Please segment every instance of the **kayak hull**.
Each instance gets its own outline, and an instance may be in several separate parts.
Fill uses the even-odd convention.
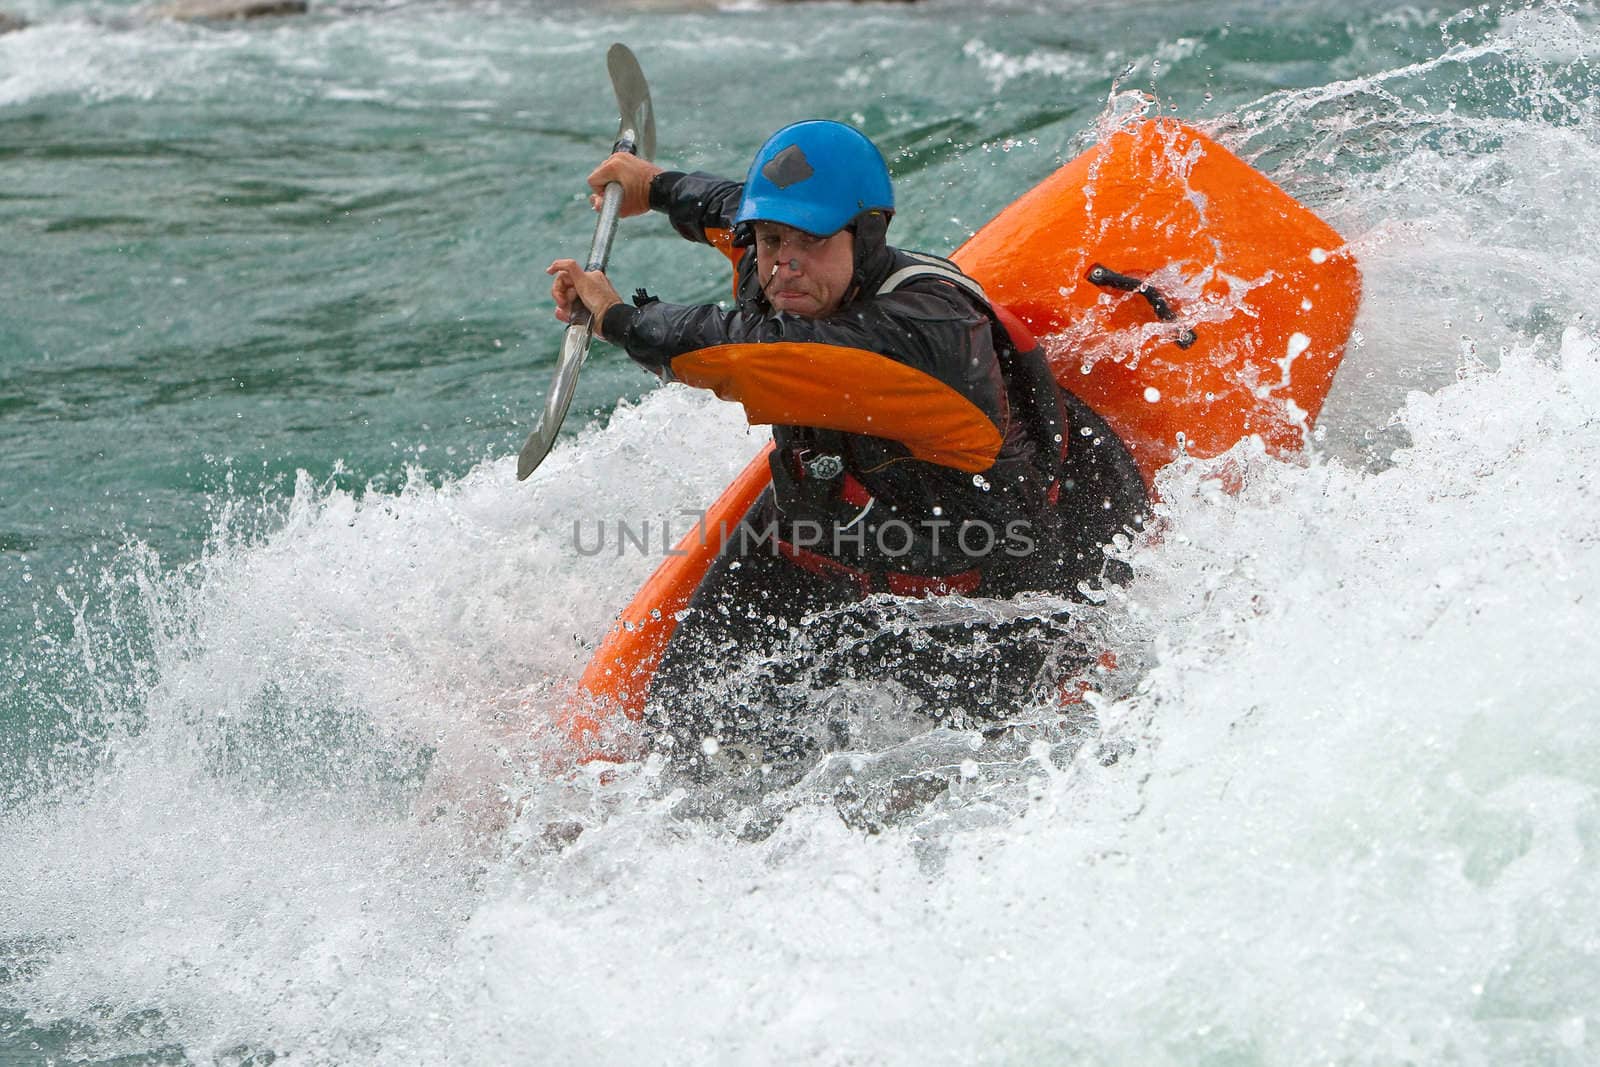
[[[1216,456],[1252,434],[1279,456],[1302,448],[1326,397],[1354,323],[1362,285],[1355,260],[1339,233],[1256,170],[1191,126],[1162,119],[1119,131],[1064,166],[1001,212],[951,257],[1045,341],[1057,380],[1106,419],[1131,450],[1147,482],[1181,451],[1200,457]],[[1148,281],[1169,300],[1177,320],[1161,323],[1144,296],[1097,286],[1087,279],[1095,264]],[[1191,330],[1195,341],[1186,348],[1177,344],[1182,330]]]

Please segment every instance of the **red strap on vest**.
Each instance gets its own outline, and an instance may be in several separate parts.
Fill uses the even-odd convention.
[[[842,477],[840,498],[845,502],[855,507],[865,507],[873,499],[872,495],[861,482],[847,471]]]
[[[840,499],[851,506],[864,509],[873,499],[873,495],[855,476],[847,471],[842,474],[840,490]],[[810,477],[799,454],[792,453],[789,468],[796,480],[804,480]]]
[[[1028,328],[1016,315],[1003,305],[991,302],[991,307],[999,321],[1006,330],[1013,344],[1018,352],[1028,352],[1039,346],[1037,340]]]
[[[976,568],[953,575],[938,577],[889,572],[880,577],[868,571],[853,567],[823,555],[778,539],[777,546],[786,558],[807,572],[825,577],[848,578],[857,584],[863,597],[875,592],[888,592],[895,595],[921,598],[951,594],[968,595],[974,592],[981,582],[981,572]]]
[[[1008,308],[1003,305],[991,302],[991,307],[997,319],[1005,329],[1016,351],[1020,353],[1029,352],[1038,347],[1037,340],[1025,324]],[[1061,488],[1059,481],[1053,481],[1048,491],[1048,502],[1053,506],[1058,505]],[[1060,448],[1061,458],[1065,457],[1069,449],[1068,436],[1064,431]]]

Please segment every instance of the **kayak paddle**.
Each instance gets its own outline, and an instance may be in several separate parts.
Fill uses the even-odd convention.
[[[579,306],[566,330],[555,376],[540,422],[529,436],[518,457],[517,478],[524,481],[544,459],[554,444],[576,388],[578,375],[588,351],[594,328],[589,310]],[[648,86],[634,54],[624,44],[614,43],[608,51],[607,63],[620,114],[620,124],[613,152],[625,151],[652,160],[655,149],[654,113]],[[605,270],[616,229],[623,190],[620,183],[612,182],[605,187],[601,209],[585,271]]]

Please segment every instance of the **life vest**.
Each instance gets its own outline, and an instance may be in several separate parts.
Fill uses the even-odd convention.
[[[1052,536],[1057,520],[1054,509],[1060,490],[1067,421],[1056,385],[1039,345],[1016,318],[990,301],[980,285],[947,259],[899,249],[902,263],[877,286],[874,295],[887,295],[913,282],[934,278],[964,291],[990,320],[991,340],[1005,387],[1004,423],[1017,423],[1025,438],[1033,443],[1028,465],[1014,459],[990,473],[998,491],[1029,502],[1023,510],[1033,536]],[[813,521],[845,532],[892,517],[868,486],[845,466],[844,457],[849,452],[844,435],[834,431],[787,427],[777,435],[780,447],[770,457],[780,521]],[[954,576],[975,582],[976,571],[951,572],[974,562],[950,558],[922,558],[915,551],[900,559],[877,561],[886,570],[906,569],[947,581]],[[837,562],[815,553],[786,551],[792,560],[812,570],[832,570]],[[884,588],[884,581],[860,571],[871,588]]]
[[[877,296],[887,295],[914,281],[933,278],[952,284],[971,295],[990,319],[993,344],[1006,385],[1011,417],[1021,419],[1029,438],[1037,444],[1036,463],[1050,478],[1052,503],[1058,490],[1056,484],[1067,449],[1067,421],[1058,388],[1038,342],[1022,322],[1002,306],[991,301],[980,284],[947,259],[929,254],[899,249],[900,255],[915,262],[892,271],[874,291]],[[868,505],[872,495],[846,471],[844,495],[847,502],[858,508]]]
[[[890,293],[909,281],[930,277],[944,280],[970,293],[988,314],[993,324],[995,350],[1007,385],[1014,417],[1020,417],[1039,449],[1037,462],[1051,477],[1053,483],[1058,478],[1067,448],[1067,423],[1055,379],[1036,339],[1023,323],[1006,308],[991,301],[980,285],[950,260],[928,254],[901,250],[902,254],[917,262],[892,272],[877,289],[877,295]],[[1052,485],[1052,501],[1060,488]]]

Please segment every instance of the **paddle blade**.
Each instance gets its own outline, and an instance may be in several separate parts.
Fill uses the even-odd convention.
[[[634,133],[638,156],[653,161],[656,144],[654,113],[648,85],[636,58],[628,47],[620,43],[614,43],[607,53],[608,68],[617,100],[621,122],[619,126],[619,136],[631,129]]]
[[[566,330],[554,380],[540,421],[525,443],[518,457],[517,480],[524,480],[540,465],[554,445],[576,389],[579,371],[587,355],[592,331],[586,318],[583,323],[570,325]]]

